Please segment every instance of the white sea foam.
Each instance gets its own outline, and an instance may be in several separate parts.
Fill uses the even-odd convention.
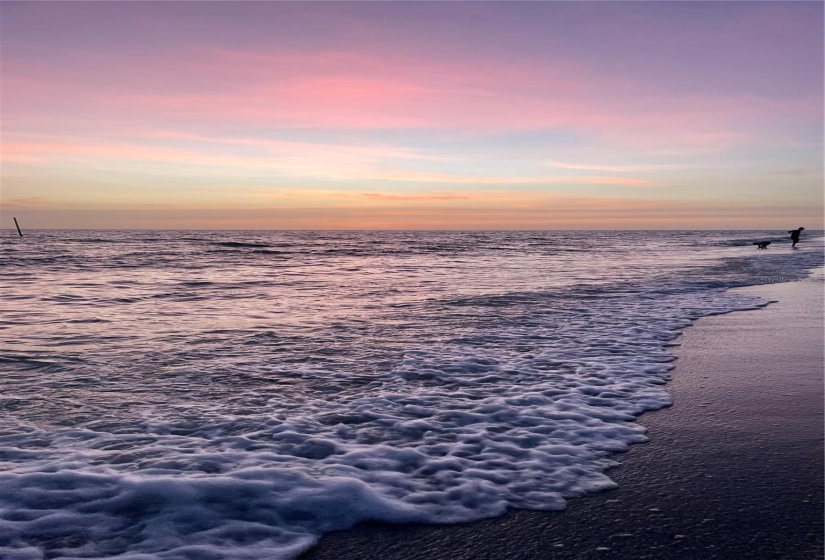
[[[80,429],[36,431],[2,437],[0,453],[6,473],[0,476],[0,500],[5,506],[0,524],[5,553],[40,558],[27,542],[35,542],[53,557],[109,557],[140,558],[139,553],[161,558],[288,558],[313,542],[315,536],[368,518],[393,522],[455,522],[501,514],[507,508],[563,509],[566,498],[615,486],[602,470],[611,463],[605,457],[645,438],[644,430],[632,420],[643,411],[670,404],[662,385],[672,364],[663,344],[698,314],[756,307],[757,302],[716,293],[712,298],[678,297],[669,307],[639,308],[620,317],[597,305],[573,310],[568,326],[531,353],[503,352],[495,345],[468,356],[460,345],[411,349],[389,377],[363,387],[363,396],[351,399],[269,403],[273,411],[292,410],[281,419],[258,418],[259,424],[244,422],[239,436],[231,419],[198,425],[196,435],[169,435],[181,425],[150,424],[139,437]],[[524,329],[511,325],[509,336],[521,337]]]
[[[678,332],[699,316],[762,307],[766,302],[714,288],[674,288],[675,284],[618,290],[595,290],[568,297],[557,291],[545,294],[459,295],[445,304],[473,316],[485,311],[483,327],[464,328],[456,322],[452,333],[428,339],[425,327],[414,337],[402,335],[401,354],[376,373],[359,377],[355,358],[342,373],[333,366],[296,360],[291,367],[301,372],[300,390],[287,383],[270,388],[265,360],[250,369],[267,374],[226,389],[223,377],[208,377],[217,386],[189,387],[199,380],[184,369],[134,380],[112,370],[110,391],[125,390],[113,400],[92,390],[92,383],[105,383],[107,377],[53,374],[75,389],[60,393],[52,405],[61,422],[43,422],[45,415],[27,408],[0,430],[0,555],[12,559],[71,558],[174,559],[288,559],[310,546],[320,534],[362,521],[449,523],[499,515],[508,508],[563,509],[568,498],[616,486],[603,471],[613,463],[612,454],[646,438],[644,429],[633,421],[642,412],[670,405],[664,386],[673,365],[666,348]],[[30,406],[34,396],[21,385],[1,398],[8,411]],[[157,395],[141,385],[155,382],[175,398]],[[211,367],[246,369],[234,361]],[[255,344],[270,344],[269,337],[257,338]]]

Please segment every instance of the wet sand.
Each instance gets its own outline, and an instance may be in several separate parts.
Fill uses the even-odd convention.
[[[823,475],[823,293],[822,270],[809,281],[766,285],[739,289],[778,302],[760,310],[703,318],[685,332],[674,351],[678,358],[668,388],[675,406],[641,416],[640,423],[649,429],[650,442],[632,446],[628,452],[615,457],[622,465],[607,472],[620,488],[570,501],[564,512],[513,511],[500,518],[461,525],[446,526],[362,524],[350,530],[327,535],[301,560],[517,560],[610,558],[633,559],[769,559],[808,560],[823,558]]]

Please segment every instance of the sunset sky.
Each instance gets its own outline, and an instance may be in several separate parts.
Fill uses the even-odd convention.
[[[13,228],[12,215],[31,228],[288,229],[759,229],[822,228],[823,207],[823,2],[6,2],[2,2],[2,228]]]

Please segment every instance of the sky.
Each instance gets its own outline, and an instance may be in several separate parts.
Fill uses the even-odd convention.
[[[1,226],[10,229],[13,215],[27,228],[184,229],[758,229],[823,228],[823,2],[750,2],[727,2],[519,2],[0,2]]]

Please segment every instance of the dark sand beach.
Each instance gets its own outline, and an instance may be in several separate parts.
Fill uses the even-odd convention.
[[[643,415],[639,422],[649,429],[650,442],[636,445],[616,458],[622,465],[609,471],[619,489],[571,500],[564,512],[513,511],[501,518],[454,526],[400,526],[363,524],[347,531],[327,535],[302,560],[457,560],[605,558],[640,559],[814,559],[823,557],[823,288],[821,270],[808,281],[770,284],[740,289],[776,302],[764,309],[703,318],[685,332],[674,351],[678,358],[668,388],[675,402],[672,407]]]

